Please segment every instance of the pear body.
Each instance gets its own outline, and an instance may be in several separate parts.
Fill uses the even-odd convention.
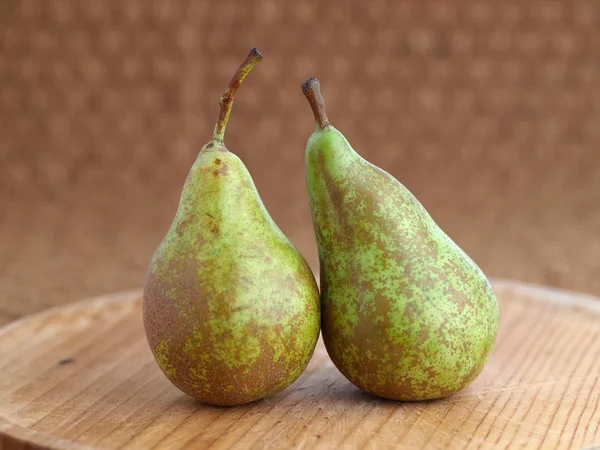
[[[303,372],[313,354],[320,328],[319,293],[312,272],[302,256],[275,224],[264,207],[249,173],[239,158],[217,142],[211,141],[201,151],[186,180],[177,213],[170,229],[154,255],[147,271],[143,297],[143,318],[148,341],[157,363],[171,382],[186,393],[204,402],[217,405],[236,405],[263,398],[287,387]]]
[[[416,198],[392,176],[359,156],[340,132],[330,125],[316,131],[308,141],[306,154],[307,184],[319,251],[321,279],[322,334],[328,352],[337,368],[360,389],[392,400],[422,400],[444,397],[460,390],[474,379],[483,367],[491,351],[498,328],[499,314],[494,292],[482,271],[437,225]]]

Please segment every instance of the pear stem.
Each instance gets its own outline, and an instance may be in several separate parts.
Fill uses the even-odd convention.
[[[219,101],[220,107],[220,111],[213,135],[213,139],[222,143],[224,138],[225,129],[229,119],[235,95],[241,84],[252,68],[262,59],[262,55],[257,48],[253,48],[242,62],[232,77],[225,89]]]
[[[324,101],[320,91],[320,82],[315,78],[309,78],[302,86],[302,90],[305,96],[308,100],[313,112],[317,125],[321,129],[323,129],[330,124],[326,113]]]

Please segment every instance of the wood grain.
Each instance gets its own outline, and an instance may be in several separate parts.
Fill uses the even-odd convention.
[[[0,449],[49,448],[69,449],[98,448],[148,449],[211,448],[225,449],[274,448],[473,448],[505,448],[560,449],[588,447],[600,443],[600,302],[592,297],[513,283],[495,282],[501,306],[501,329],[493,354],[481,375],[466,390],[441,401],[406,403],[387,401],[364,394],[347,382],[334,367],[320,343],[306,372],[293,386],[274,397],[240,407],[222,408],[203,405],[177,391],[158,370],[147,347],[142,327],[139,292],[126,293],[56,308],[9,325],[0,332]]]

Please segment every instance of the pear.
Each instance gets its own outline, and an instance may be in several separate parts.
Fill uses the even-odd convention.
[[[312,77],[302,87],[316,118],[316,130],[309,139],[306,149],[306,177],[313,222],[319,250],[322,318],[322,334],[328,353],[336,366],[351,382],[364,391],[389,399],[410,401],[440,398],[455,393],[470,383],[483,368],[494,343],[499,321],[499,311],[493,290],[482,271],[438,226],[412,193],[387,172],[368,162],[356,153],[344,136],[329,123],[318,81]]]
[[[252,178],[241,160],[224,146],[223,140],[235,93],[248,73],[262,58],[257,49],[253,49],[233,76],[220,100],[221,109],[212,139],[202,148],[185,181],[178,209],[170,229],[153,256],[147,271],[143,295],[143,320],[149,345],[159,367],[172,383],[184,392],[206,403],[217,405],[234,405],[247,403],[275,393],[289,386],[305,369],[313,353],[320,330],[319,293],[313,274],[306,261],[273,221],[260,198]]]

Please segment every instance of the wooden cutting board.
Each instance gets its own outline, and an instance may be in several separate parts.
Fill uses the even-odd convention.
[[[301,378],[288,389],[271,398],[239,407],[214,407],[201,404],[181,393],[165,379],[155,364],[146,343],[141,321],[140,292],[119,294],[58,308],[18,321],[0,331],[0,449],[27,448],[79,449],[84,448],[168,449],[195,448],[243,449],[252,448],[473,448],[496,449],[508,448],[577,449],[600,443],[600,299],[514,283],[499,282],[494,284],[500,301],[501,325],[495,349],[483,372],[470,387],[451,397],[440,401],[401,403],[384,400],[359,392],[334,368],[320,342],[310,365]]]

